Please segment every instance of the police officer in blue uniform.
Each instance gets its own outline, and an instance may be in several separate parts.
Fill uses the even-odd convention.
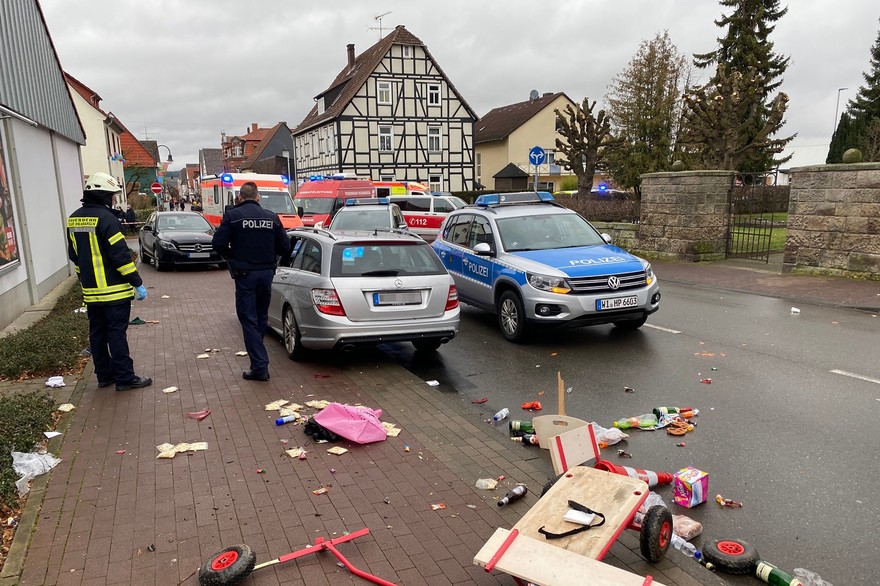
[[[245,345],[250,361],[250,369],[241,373],[245,380],[269,381],[268,356],[263,339],[267,326],[272,281],[276,265],[276,257],[286,254],[290,247],[290,241],[277,215],[261,207],[258,202],[260,198],[256,183],[246,181],[240,189],[240,203],[228,209],[213,237],[213,248],[226,259],[236,287],[236,312],[242,327]]]

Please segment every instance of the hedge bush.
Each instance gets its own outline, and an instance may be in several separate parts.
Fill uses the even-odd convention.
[[[43,432],[51,430],[53,425],[54,399],[47,391],[37,391],[35,392],[0,396],[0,470],[0,511],[5,507],[13,508],[18,498],[15,483],[20,477],[12,468],[12,451],[31,452],[35,446],[44,439]]]

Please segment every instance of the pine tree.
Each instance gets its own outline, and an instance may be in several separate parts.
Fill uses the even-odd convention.
[[[870,60],[871,70],[862,74],[866,84],[860,87],[856,98],[850,101],[848,106],[849,110],[854,116],[865,119],[869,122],[874,119],[880,118],[880,33],[878,33],[878,37],[871,50],[871,56]]]
[[[828,154],[826,158],[826,164],[837,164],[842,163],[843,153],[851,148],[856,148],[860,146],[860,137],[865,126],[862,120],[855,118],[847,111],[842,114],[837,127],[832,137]]]
[[[556,148],[564,156],[564,160],[558,161],[564,168],[573,172],[578,179],[578,197],[588,197],[592,189],[594,175],[597,168],[602,164],[606,148],[615,142],[611,135],[611,122],[605,111],[601,110],[594,116],[593,111],[596,104],[595,99],[591,104],[586,96],[582,103],[575,106],[568,104],[563,112],[555,110],[558,132],[565,140],[556,139]]]
[[[749,124],[738,124],[743,135],[741,143],[754,144],[757,136],[764,130],[766,123],[771,117],[774,100],[769,97],[782,83],[782,76],[789,63],[789,58],[776,54],[769,37],[775,28],[775,23],[785,15],[788,9],[779,7],[779,0],[720,0],[720,5],[734,9],[731,14],[724,15],[714,23],[720,28],[726,28],[726,36],[717,39],[719,44],[715,50],[695,56],[695,66],[705,68],[714,64],[727,66],[728,70],[746,75],[750,67],[756,72],[758,84],[754,89],[761,106],[757,116],[751,116]],[[752,154],[746,167],[734,170],[745,171],[765,171],[777,165],[782,161],[775,161],[771,153],[758,150]],[[718,77],[717,71],[709,85],[717,85]]]
[[[665,30],[650,41],[643,41],[635,55],[624,70],[613,80],[607,99],[614,133],[621,141],[608,152],[608,167],[618,186],[633,189],[639,194],[640,174],[669,169],[672,162],[674,144],[679,124],[684,82],[688,68],[686,58],[671,41]]]

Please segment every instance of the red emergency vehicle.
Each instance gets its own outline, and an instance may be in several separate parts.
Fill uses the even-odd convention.
[[[255,182],[260,194],[260,206],[276,213],[285,229],[295,228],[303,226],[291,199],[286,178],[280,175],[248,173],[227,173],[222,175],[203,178],[201,182],[202,213],[213,226],[220,225],[225,207],[235,205],[242,185],[246,182]]]
[[[330,225],[330,220],[337,210],[343,207],[347,199],[368,198],[376,198],[376,190],[373,182],[368,179],[346,177],[341,175],[336,175],[329,177],[315,177],[303,183],[299,188],[293,199],[293,203],[298,213],[302,209],[302,225],[309,226],[325,227]]]

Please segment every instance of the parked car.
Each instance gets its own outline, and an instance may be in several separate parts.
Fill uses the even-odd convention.
[[[220,255],[213,249],[212,240],[214,229],[201,213],[191,212],[152,212],[139,233],[139,250],[142,261],[151,263],[156,270],[162,270],[178,265],[200,265],[215,264],[224,269],[226,264]]]
[[[611,244],[611,237],[600,233],[580,215],[558,204],[548,192],[480,195],[473,205],[450,213],[432,246],[454,278],[462,302],[496,313],[503,336],[511,342],[525,342],[529,328],[536,325],[575,326],[614,324],[617,328],[630,330],[642,327],[649,315],[658,310],[661,296],[658,283],[649,263]]]
[[[344,207],[338,210],[333,217],[328,229],[332,231],[351,230],[373,230],[380,229],[409,231],[406,222],[397,204],[390,203],[388,198],[359,198],[346,200]]]
[[[456,209],[464,207],[468,204],[459,197],[448,195],[405,195],[403,196],[394,196],[390,199],[399,206],[411,231],[429,242],[433,241],[437,234],[443,221],[449,213]]]
[[[288,356],[295,361],[301,359],[307,350],[332,349],[351,350],[361,345],[408,341],[421,351],[433,351],[456,336],[459,323],[459,307],[456,287],[451,277],[429,245],[417,236],[405,233],[356,231],[335,233],[314,227],[290,230],[291,254],[280,259],[273,281],[268,325],[282,336]]]

